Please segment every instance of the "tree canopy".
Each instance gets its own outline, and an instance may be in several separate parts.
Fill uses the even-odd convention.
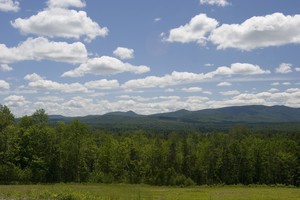
[[[42,109],[36,111],[30,116],[25,116],[16,120],[7,106],[0,106],[0,183],[13,183],[17,182],[26,183],[80,182],[123,183],[143,183],[157,185],[230,184],[273,184],[300,185],[300,133],[295,134],[279,133],[273,134],[253,133],[245,126],[235,126],[227,132],[204,133],[196,132],[182,134],[178,133],[146,133],[142,131],[110,133],[99,130],[92,130],[86,125],[77,120],[67,123],[60,122],[50,126],[47,122],[47,113]]]

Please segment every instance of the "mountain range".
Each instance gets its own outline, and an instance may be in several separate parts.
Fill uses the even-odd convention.
[[[300,124],[300,108],[294,108],[283,106],[273,106],[252,105],[248,106],[237,106],[212,109],[207,109],[195,111],[189,111],[184,109],[173,112],[153,114],[151,115],[141,115],[132,111],[124,112],[112,112],[102,115],[92,115],[80,117],[68,117],[57,115],[49,115],[49,122],[60,122],[58,121],[69,122],[76,119],[95,128],[118,129],[141,129],[174,130],[183,130],[187,129],[204,130],[214,127],[224,128],[229,127],[235,124],[244,124],[248,125],[259,124],[271,124],[272,126],[284,123]]]

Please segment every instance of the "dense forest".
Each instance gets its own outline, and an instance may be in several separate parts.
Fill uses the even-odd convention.
[[[92,130],[86,125],[77,120],[67,123],[61,122],[49,125],[47,113],[42,109],[38,110],[31,116],[25,116],[17,120],[7,106],[0,106],[0,183],[40,183],[73,182],[127,183],[142,183],[156,185],[233,184],[282,184],[300,186],[300,133],[275,133],[253,132],[245,126],[235,126],[225,132],[208,132],[162,133],[151,134],[140,131],[128,131],[113,133],[101,130]]]

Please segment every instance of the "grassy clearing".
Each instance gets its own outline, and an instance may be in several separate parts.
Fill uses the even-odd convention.
[[[96,199],[111,200],[145,199],[162,200],[170,200],[183,199],[191,200],[195,199],[208,200],[216,200],[220,199],[225,200],[275,200],[300,200],[300,189],[298,188],[279,187],[259,186],[217,186],[211,187],[207,186],[183,188],[175,187],[161,187],[142,185],[131,185],[115,184],[111,185],[97,184],[57,184],[53,185],[0,185],[0,199],[19,200],[36,199],[43,200],[41,199],[70,200],[92,200]]]

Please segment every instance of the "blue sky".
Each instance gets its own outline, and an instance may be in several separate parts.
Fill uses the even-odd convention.
[[[94,114],[102,114],[113,111],[125,111],[132,110],[141,114],[148,114],[173,111],[181,109],[196,110],[229,106],[258,104],[267,105],[284,105],[292,107],[300,107],[300,63],[299,59],[300,45],[300,0],[283,1],[279,0],[265,1],[253,0],[249,1],[227,0],[177,0],[147,1],[129,0],[123,1],[111,0],[107,1],[85,0],[47,0],[43,1],[25,0],[0,0],[0,104],[8,106],[16,116],[31,114],[37,109],[43,108],[50,114],[60,114],[68,116],[80,116]]]

